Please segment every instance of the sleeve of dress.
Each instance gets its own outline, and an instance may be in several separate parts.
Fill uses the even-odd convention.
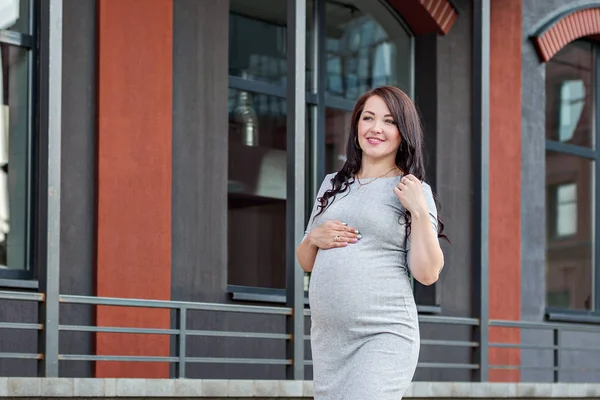
[[[423,182],[422,185],[424,193],[428,208],[431,226],[437,236],[438,231],[437,208],[434,199],[431,187],[427,183]],[[406,246],[406,265],[409,265],[409,257],[410,253],[411,239],[412,235],[409,235]]]
[[[321,184],[313,205],[310,217],[308,221],[302,241],[304,241],[308,235],[308,234],[317,224],[314,217],[317,212],[319,203],[318,198],[322,196],[325,192],[332,187],[331,182],[332,177],[333,178],[334,174],[328,174],[324,179]]]

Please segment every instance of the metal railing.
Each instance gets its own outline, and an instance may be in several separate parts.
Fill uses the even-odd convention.
[[[537,331],[550,331],[552,334],[552,344],[547,345],[543,344],[528,343],[530,340],[525,340],[526,343],[489,343],[489,348],[495,348],[523,350],[552,351],[552,365],[548,366],[544,365],[510,365],[492,364],[488,365],[488,369],[507,370],[528,370],[553,371],[553,382],[560,382],[560,372],[591,372],[600,374],[600,353],[595,356],[596,366],[561,367],[561,355],[567,352],[579,352],[594,353],[600,351],[600,346],[587,346],[583,347],[575,346],[566,346],[561,344],[561,340],[566,333],[588,333],[593,334],[600,339],[600,326],[566,323],[533,322],[525,321],[512,321],[490,320],[488,325],[492,327],[517,329],[521,332],[530,330]]]
[[[160,335],[176,337],[176,350],[174,356],[69,354],[53,353],[58,355],[56,361],[84,361],[163,362],[175,365],[175,378],[186,378],[186,365],[199,363],[212,364],[229,364],[292,365],[294,361],[290,358],[260,358],[196,357],[188,355],[186,343],[190,337],[220,338],[229,339],[236,338],[290,341],[293,336],[289,333],[276,333],[189,329],[187,326],[189,313],[193,311],[291,316],[293,311],[290,307],[244,305],[174,301],[94,297],[90,296],[59,295],[59,304],[83,305],[101,307],[129,307],[175,311],[176,328],[140,328],[117,326],[96,326],[65,324],[58,324],[58,332],[73,332]],[[554,382],[559,382],[559,371],[575,371],[600,372],[600,368],[561,368],[560,357],[562,351],[600,351],[600,347],[574,347],[561,345],[561,336],[566,332],[586,332],[600,335],[600,327],[574,324],[490,320],[487,325],[492,328],[508,328],[522,330],[547,330],[553,332],[553,341],[551,345],[521,343],[480,343],[476,341],[444,339],[421,339],[421,346],[457,347],[475,349],[488,352],[490,348],[521,350],[549,350],[553,352],[552,365],[542,366],[502,365],[456,362],[419,362],[418,369],[453,369],[471,371],[486,369],[514,370],[535,369],[554,371]],[[475,318],[419,315],[420,324],[433,324],[443,326],[458,326],[477,328],[481,322]],[[11,300],[35,302],[45,302],[44,294],[12,291],[0,291],[0,300]],[[35,330],[41,333],[45,328],[43,323],[8,322],[0,321],[0,330]],[[0,359],[24,359],[41,360],[49,355],[41,353],[33,353],[1,352]],[[298,360],[305,365],[312,365],[312,360]],[[305,308],[304,313],[305,317],[310,317],[310,310]],[[303,340],[310,340],[310,335],[305,335]]]

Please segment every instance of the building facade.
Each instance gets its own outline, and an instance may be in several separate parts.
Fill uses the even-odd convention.
[[[323,176],[343,166],[349,119],[356,97],[375,86],[391,83],[414,97],[426,130],[427,180],[441,201],[441,214],[451,243],[443,243],[446,265],[439,281],[430,287],[414,284],[414,294],[422,319],[423,346],[416,380],[447,381],[598,381],[600,338],[595,330],[600,321],[600,235],[596,218],[600,190],[597,148],[600,83],[600,0],[48,0],[19,0],[19,20],[0,32],[2,64],[0,138],[1,188],[0,299],[0,322],[55,324],[55,339],[34,329],[1,329],[0,353],[35,354],[53,351],[58,356],[58,375],[72,377],[167,377],[179,374],[169,362],[131,362],[107,356],[175,357],[183,343],[151,329],[182,329],[178,312],[148,306],[135,308],[77,303],[76,296],[258,306],[268,309],[284,307],[303,312],[242,314],[193,310],[183,316],[185,329],[205,332],[183,341],[187,356],[204,359],[186,366],[186,378],[270,379],[311,378],[307,290],[310,280],[295,263],[294,254]],[[40,374],[37,357],[0,357],[1,376],[34,376]],[[87,331],[81,326],[147,328],[147,332]],[[249,359],[287,360],[301,353],[304,363],[248,363]],[[536,330],[502,326],[502,321],[536,324]],[[552,328],[566,322],[582,332],[563,332]],[[26,302],[18,296],[41,294],[42,300]],[[267,332],[274,341],[239,332]],[[563,371],[553,371],[557,358]]]

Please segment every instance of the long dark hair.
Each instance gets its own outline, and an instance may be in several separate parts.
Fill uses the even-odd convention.
[[[425,170],[423,152],[423,132],[420,119],[416,108],[412,100],[401,90],[392,86],[381,86],[364,93],[357,101],[353,111],[350,126],[350,134],[347,141],[346,162],[338,173],[331,179],[332,187],[317,199],[319,203],[317,216],[324,212],[327,207],[334,201],[337,194],[346,192],[361,167],[362,159],[362,150],[358,146],[358,123],[366,102],[371,96],[379,96],[385,102],[393,117],[401,136],[401,142],[396,155],[395,164],[405,175],[412,174],[421,181],[425,181]],[[438,237],[448,239],[443,232],[444,226],[442,219],[439,214],[439,203],[434,193],[434,198],[438,212]],[[406,239],[410,234],[411,219],[410,212],[406,211],[402,214],[405,221]]]

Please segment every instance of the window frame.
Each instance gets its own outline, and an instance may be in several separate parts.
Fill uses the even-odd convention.
[[[38,199],[39,187],[38,173],[40,162],[36,159],[39,128],[38,120],[39,110],[38,106],[39,52],[39,31],[40,5],[39,0],[20,0],[21,18],[25,17],[29,33],[8,29],[0,30],[0,43],[23,49],[27,52],[26,70],[27,76],[27,117],[26,126],[18,128],[25,131],[27,136],[26,173],[26,196],[27,202],[26,207],[25,248],[25,263],[22,268],[0,269],[0,287],[5,287],[27,289],[38,289],[38,283],[35,279],[36,269],[36,258],[39,248],[36,244],[39,229],[38,218],[40,205]]]
[[[547,287],[544,294],[545,318],[550,321],[600,324],[600,207],[598,207],[600,198],[600,124],[598,119],[600,115],[600,44],[591,41],[593,65],[593,109],[594,115],[592,115],[594,147],[587,147],[560,142],[560,140],[545,139],[545,153],[549,151],[581,158],[592,162],[592,195],[590,200],[593,225],[592,230],[592,264],[591,269],[592,273],[591,282],[591,310],[579,310],[551,307],[547,306]],[[546,225],[546,237],[558,241],[569,238],[569,236],[554,236],[554,230],[547,232],[551,228]],[[547,199],[544,207],[549,207]],[[548,187],[545,194],[548,200]],[[548,213],[546,208],[546,217]]]
[[[307,80],[307,85],[305,89],[306,123],[308,134],[307,138],[305,209],[305,221],[309,218],[322,179],[325,175],[325,115],[326,109],[348,112],[352,112],[356,102],[345,98],[331,95],[323,89],[326,85],[327,64],[326,51],[326,36],[318,33],[326,31],[326,0],[313,0],[312,9],[307,15],[307,28],[311,30],[310,35],[313,39],[313,43],[307,43],[307,63],[312,63],[312,71],[316,71],[316,79]],[[232,300],[237,301],[276,303],[285,304],[286,300],[286,289],[276,289],[261,287],[234,285],[227,284],[226,289]],[[263,94],[286,99],[288,94],[286,86],[229,75],[228,80],[228,89],[240,90],[255,94]],[[409,94],[414,98],[415,82],[415,36],[398,13],[382,1],[381,4],[407,33],[410,41],[410,59]],[[420,313],[435,314],[441,312],[437,283],[426,288],[435,298],[436,305],[423,305],[418,302],[418,290],[413,290],[417,304],[417,309]],[[308,306],[308,293],[304,289],[305,306]],[[290,234],[293,227],[285,227]]]

